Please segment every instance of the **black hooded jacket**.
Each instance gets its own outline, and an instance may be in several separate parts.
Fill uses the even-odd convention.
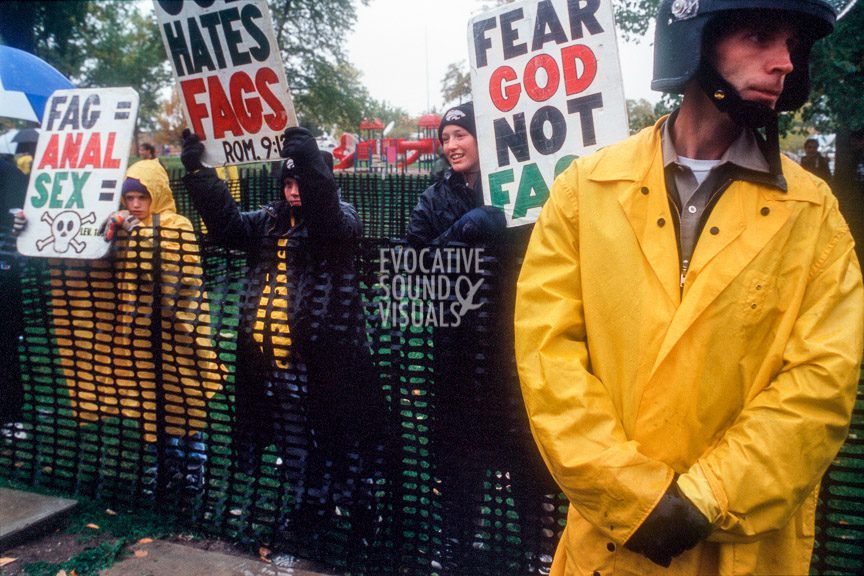
[[[332,176],[321,185],[311,182],[301,187],[302,208],[291,207],[286,200],[278,200],[253,212],[240,212],[225,183],[219,179],[214,170],[205,168],[184,177],[184,183],[209,230],[209,240],[225,247],[246,252],[248,267],[240,299],[241,323],[238,339],[237,412],[238,439],[252,439],[258,451],[271,442],[280,443],[278,419],[284,418],[285,398],[306,397],[305,410],[320,438],[327,437],[337,444],[347,435],[357,434],[357,427],[368,429],[359,419],[365,402],[369,412],[380,412],[375,384],[376,379],[366,336],[365,321],[357,281],[356,254],[362,226],[354,206],[340,201]],[[286,316],[290,342],[288,349],[277,342],[285,337]],[[295,391],[307,380],[306,393]],[[256,329],[260,342],[254,339]]]
[[[454,225],[461,217],[472,209],[483,205],[483,196],[482,189],[474,190],[469,187],[461,174],[449,168],[442,177],[424,191],[412,212],[407,237],[408,243],[414,246],[427,245],[444,246],[454,241],[455,232]]]

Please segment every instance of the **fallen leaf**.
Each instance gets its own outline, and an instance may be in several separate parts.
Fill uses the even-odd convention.
[[[115,515],[117,515],[117,512],[116,512],[111,509],[107,509],[105,510],[106,514],[114,516]]]
[[[137,558],[142,558],[148,556],[149,552],[146,550],[135,550],[133,555]]]
[[[55,576],[68,576],[66,572],[66,571],[61,569]]]
[[[0,557],[0,567],[6,566],[7,565],[17,560],[17,558],[9,557]]]
[[[87,524],[86,527],[91,529],[98,530],[100,529],[99,525],[91,523],[89,524]]]
[[[258,551],[259,555],[262,559],[266,559],[271,553],[271,550],[265,547],[260,547]]]
[[[153,539],[151,538],[141,538],[138,542],[138,544],[148,544],[153,542]]]
[[[78,576],[77,571],[73,569],[73,570],[70,571],[68,576]]]

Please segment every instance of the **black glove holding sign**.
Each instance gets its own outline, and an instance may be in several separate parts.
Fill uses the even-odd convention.
[[[290,177],[298,182],[304,218],[313,221],[335,216],[338,212],[338,190],[333,173],[325,163],[314,137],[307,129],[300,127],[293,127],[286,130],[280,156],[285,159],[282,164],[281,180]]]
[[[187,128],[182,131],[182,146],[180,158],[188,173],[193,173],[204,167],[202,160],[205,150],[205,148],[198,135]]]
[[[669,567],[673,558],[690,549],[709,536],[712,530],[710,523],[705,517],[692,503],[679,493],[674,481],[654,509],[625,544],[626,548],[643,555],[658,565]]]

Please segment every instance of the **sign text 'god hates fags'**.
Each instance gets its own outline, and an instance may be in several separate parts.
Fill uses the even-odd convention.
[[[547,198],[554,178],[576,158],[628,136],[628,126],[611,0],[535,0],[508,4],[473,18],[469,23],[468,32],[471,76],[485,203],[503,207],[509,227],[534,222]]]
[[[189,127],[202,138],[205,145],[205,162],[214,165],[234,164],[278,160],[283,131],[297,122],[281,56],[275,37],[271,16],[265,0],[153,0],[165,48],[173,67],[181,100]]]

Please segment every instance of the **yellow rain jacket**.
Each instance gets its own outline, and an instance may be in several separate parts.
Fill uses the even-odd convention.
[[[556,181],[533,233],[519,280],[515,322],[517,358],[522,388],[534,436],[548,467],[570,501],[567,524],[553,563],[552,575],[665,575],[756,574],[807,575],[813,543],[818,482],[846,437],[859,375],[864,327],[864,291],[850,233],[826,184],[783,157],[788,192],[742,181],[733,182],[712,211],[696,247],[685,283],[681,287],[676,237],[665,185],[660,135],[663,118],[656,126],[572,164]],[[666,569],[623,547],[679,473],[680,489],[716,526],[708,540],[680,556]]]
[[[206,427],[206,400],[221,388],[225,370],[218,363],[211,339],[209,310],[198,252],[197,240],[189,219],[177,214],[167,174],[157,160],[145,160],[132,165],[126,175],[141,181],[151,195],[151,216],[129,235],[118,237],[114,258],[87,263],[85,270],[55,269],[52,275],[55,331],[75,413],[81,421],[96,421],[110,415],[143,420],[146,441],[156,441],[156,390],[157,370],[161,370],[165,410],[166,432],[176,436],[191,434]],[[161,261],[161,356],[159,366],[154,360],[154,336],[151,331],[154,295],[154,215],[159,215],[159,257]]]

